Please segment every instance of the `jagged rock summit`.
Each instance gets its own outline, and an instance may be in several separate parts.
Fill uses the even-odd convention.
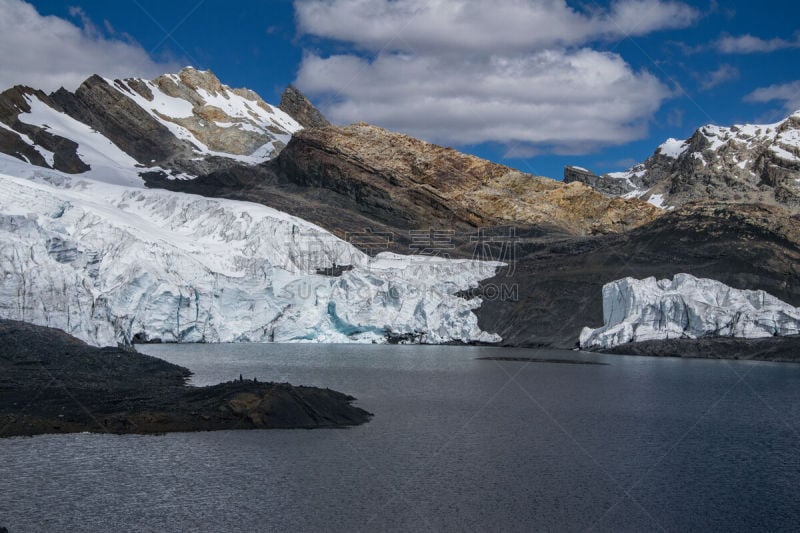
[[[289,85],[282,94],[279,106],[279,108],[294,118],[305,128],[316,128],[330,126],[331,124],[317,108],[293,85]]]
[[[578,167],[566,167],[563,181],[580,181],[607,195],[644,198],[659,206],[679,206],[698,200],[753,202],[782,205],[795,212],[800,211],[800,110],[777,123],[761,125],[749,124],[726,127],[707,125],[700,128],[687,140],[669,139],[657,148],[650,158],[624,172],[611,173],[599,176]]]

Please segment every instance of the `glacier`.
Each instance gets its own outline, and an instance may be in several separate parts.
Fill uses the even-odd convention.
[[[318,226],[258,204],[101,182],[2,158],[0,166],[0,246],[0,317],[61,329],[95,346],[126,344],[139,341],[192,342],[386,342],[394,336],[424,343],[467,342],[499,342],[501,337],[481,330],[473,310],[481,305],[480,298],[466,299],[457,294],[494,275],[501,263],[384,253],[372,258]]]
[[[715,280],[695,277],[681,272],[670,279],[657,280],[653,277],[640,280],[628,277],[606,284],[602,289],[604,326],[594,329],[585,326],[580,335],[579,344],[582,349],[604,349],[631,342],[683,338],[690,339],[719,336],[754,338],[800,334],[800,310],[761,290],[742,290],[733,288]]]

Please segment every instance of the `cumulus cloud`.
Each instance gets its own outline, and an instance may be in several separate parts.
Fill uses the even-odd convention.
[[[736,80],[740,77],[740,70],[734,66],[728,64],[724,64],[719,66],[716,70],[712,71],[700,76],[700,88],[703,90],[709,90],[721,84],[731,81]]]
[[[504,143],[525,142],[558,146],[572,152],[591,148],[598,144],[627,142],[644,135],[647,119],[670,93],[653,75],[636,73],[617,55],[585,49],[575,51],[553,50],[513,58],[499,57],[456,59],[451,57],[382,55],[371,61],[350,55],[339,55],[326,58],[310,55],[304,59],[297,83],[311,94],[333,92],[343,97],[325,110],[333,121],[341,123],[362,120],[390,127],[433,141],[463,145],[491,141]]]
[[[40,15],[32,5],[21,0],[0,0],[0,90],[18,84],[28,85],[48,91],[63,87],[74,89],[91,74],[99,74],[111,77],[145,76],[152,77],[177,68],[176,64],[155,62],[146,51],[129,36],[116,34],[107,23],[104,31],[94,25],[82,10],[75,8],[70,9],[71,16],[78,20],[79,24],[58,17]]]
[[[800,48],[800,37],[790,40],[780,38],[764,39],[747,34],[739,36],[723,36],[715,42],[716,49],[723,53],[732,54],[766,53],[783,49],[794,48]]]
[[[781,103],[785,111],[792,113],[800,109],[800,80],[787,83],[771,85],[766,87],[759,88],[749,94],[745,97],[745,101],[761,103],[776,101]]]
[[[479,52],[490,50],[494,53],[522,51],[543,47],[577,45],[595,39],[609,39],[647,34],[655,30],[685,27],[698,17],[697,10],[682,3],[657,0],[617,0],[607,10],[595,9],[583,13],[570,7],[564,0],[496,0],[489,2],[478,0],[296,0],[295,7],[301,32],[352,43],[369,50],[410,49],[464,52],[468,50]]]
[[[302,90],[319,97],[324,111],[337,124],[363,120],[439,143],[463,145],[493,142],[508,144],[513,154],[538,153],[541,148],[564,153],[583,153],[602,146],[628,142],[646,135],[648,121],[672,91],[649,72],[634,70],[619,54],[594,50],[589,43],[689,25],[699,14],[683,3],[654,0],[619,0],[603,10],[576,11],[561,0],[493,0],[295,0],[299,31],[342,42],[356,50],[329,56],[308,52],[301,63],[296,83]]]

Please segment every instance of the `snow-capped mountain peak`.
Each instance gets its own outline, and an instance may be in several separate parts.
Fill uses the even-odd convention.
[[[685,152],[688,147],[688,143],[674,138],[670,138],[659,146],[656,152],[665,156],[675,159]]]
[[[196,154],[228,157],[247,163],[260,163],[276,155],[288,142],[292,134],[302,128],[298,122],[281,110],[268,104],[256,93],[248,89],[234,89],[222,84],[211,71],[200,71],[187,66],[177,74],[165,74],[153,80],[131,79],[105,81],[128,97],[132,98],[138,105],[171,131],[176,137],[192,144]]]
[[[142,173],[155,173],[172,178],[187,179],[233,164],[255,165],[275,157],[302,126],[284,111],[267,103],[256,93],[248,89],[234,89],[224,84],[211,72],[188,67],[175,74],[165,74],[153,80],[134,78],[115,80],[94,76],[87,79],[74,93],[61,89],[49,95],[34,89],[19,86],[0,93],[0,152],[35,165],[75,174],[85,174],[93,179],[132,186],[143,186]]]
[[[741,124],[728,127],[709,124],[698,128],[692,136],[684,140],[670,138],[658,147],[649,159],[623,172],[616,172],[598,176],[585,172],[575,172],[570,166],[565,172],[565,181],[581,181],[609,195],[647,199],[655,197],[665,206],[679,206],[692,201],[709,199],[727,201],[751,201],[780,204],[791,209],[800,209],[800,110],[778,122],[767,124]]]

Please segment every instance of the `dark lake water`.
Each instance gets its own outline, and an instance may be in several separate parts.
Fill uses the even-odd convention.
[[[798,530],[800,521],[800,365],[725,361],[664,359],[473,347],[281,345],[148,346],[143,351],[193,369],[197,386],[245,376],[329,387],[357,396],[359,405],[376,414],[371,423],[351,429],[238,431],[150,436],[66,435],[0,440],[0,525],[14,532],[33,531],[691,531]],[[609,363],[605,366],[481,360],[477,357],[498,356],[578,359]]]

